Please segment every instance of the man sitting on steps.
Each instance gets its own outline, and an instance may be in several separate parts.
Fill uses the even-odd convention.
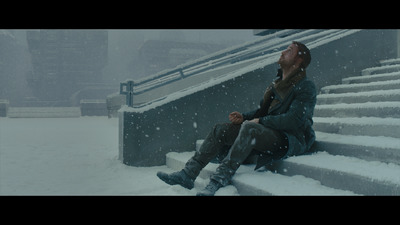
[[[294,41],[282,52],[278,62],[280,68],[276,79],[268,86],[260,103],[260,108],[247,113],[233,112],[229,114],[230,123],[216,124],[204,141],[200,149],[187,162],[181,171],[168,174],[158,171],[157,176],[166,183],[172,185],[178,184],[189,189],[194,188],[194,181],[205,166],[220,153],[225,146],[230,146],[228,154],[222,161],[212,176],[208,185],[196,195],[212,196],[220,188],[229,184],[236,171],[249,155],[254,153],[258,155],[256,170],[275,160],[283,159],[290,156],[301,155],[310,149],[315,140],[315,134],[312,128],[312,118],[316,100],[316,91],[314,83],[306,77],[306,68],[311,60],[310,50],[303,44]]]

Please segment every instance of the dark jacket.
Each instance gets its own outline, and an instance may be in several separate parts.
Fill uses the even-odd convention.
[[[272,85],[269,87],[271,95],[271,101],[266,101],[265,98],[261,100],[259,109],[247,113],[243,113],[244,120],[250,120],[255,118],[259,118],[259,123],[265,126],[282,132],[287,136],[289,145],[287,153],[283,158],[296,155],[300,155],[308,151],[311,147],[315,140],[315,133],[312,128],[313,122],[312,118],[316,102],[316,89],[314,83],[307,78],[304,71],[303,76],[298,76],[299,79],[292,83],[292,87],[287,89],[283,99],[281,99],[282,94]],[[276,80],[282,79],[281,71],[278,71],[278,77]],[[295,73],[299,74],[300,70]]]

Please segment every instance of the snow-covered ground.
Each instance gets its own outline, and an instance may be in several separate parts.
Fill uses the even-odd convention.
[[[134,167],[123,164],[118,158],[118,119],[103,117],[81,117],[77,118],[0,118],[0,195],[148,195],[194,195],[208,184],[208,179],[197,177],[193,190],[188,190],[180,186],[170,186],[158,179],[156,175],[157,171],[174,172],[174,170],[166,166],[142,167]],[[354,193],[331,189],[321,189],[320,183],[302,176],[294,176],[290,178],[270,172],[263,173],[253,172],[248,177],[238,171],[239,180],[264,188],[273,188],[269,190],[278,195],[346,195]],[[215,195],[238,195],[238,191],[234,186],[230,185],[219,190]],[[305,190],[290,190],[291,186]],[[342,160],[339,155],[335,159]]]
[[[174,172],[165,166],[147,167],[136,167],[126,166],[118,160],[118,119],[114,118],[110,119],[106,117],[81,117],[79,118],[0,118],[0,195],[193,195],[206,186],[208,181],[199,177],[195,183],[195,188],[191,190],[178,186],[168,186],[156,177],[157,171]],[[217,195],[237,195],[237,189],[231,185],[217,191]]]

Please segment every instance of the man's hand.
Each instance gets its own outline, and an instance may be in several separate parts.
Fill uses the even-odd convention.
[[[229,120],[234,124],[242,124],[243,122],[243,115],[240,113],[235,111],[235,112],[230,113],[229,116]]]

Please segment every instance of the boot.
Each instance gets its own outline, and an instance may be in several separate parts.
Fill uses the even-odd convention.
[[[218,191],[222,186],[222,184],[212,179],[211,179],[209,184],[201,191],[197,193],[197,196],[214,196],[217,190]]]
[[[189,190],[193,188],[194,186],[194,179],[186,174],[184,170],[183,170],[169,174],[162,172],[161,171],[157,173],[157,176],[166,183],[170,185],[174,185],[178,184],[185,188],[189,189]]]

